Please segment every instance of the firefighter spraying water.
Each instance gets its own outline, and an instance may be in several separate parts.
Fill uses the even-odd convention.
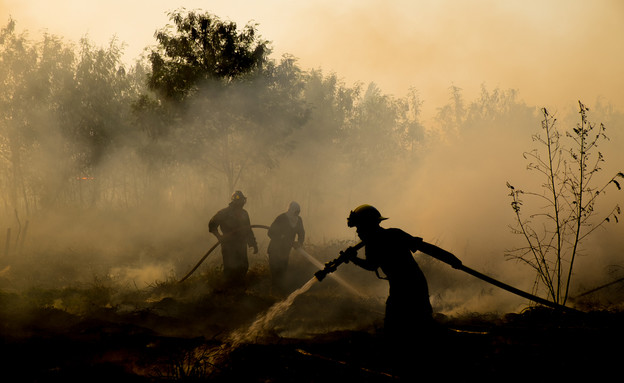
[[[413,252],[420,251],[469,274],[531,300],[559,309],[573,311],[568,308],[524,292],[479,273],[463,265],[461,261],[451,253],[431,244],[424,242],[422,238],[413,236],[398,228],[384,228],[379,225],[385,219],[376,208],[370,205],[362,205],[350,212],[347,222],[349,227],[355,227],[361,242],[341,252],[337,258],[327,263],[323,269],[315,273],[316,280],[321,281],[329,274],[333,272],[343,263],[352,263],[364,269],[375,272],[378,277],[389,280],[389,288],[384,321],[384,333],[389,345],[387,352],[392,355],[397,373],[416,378],[434,363],[444,351],[443,344],[444,329],[434,321],[432,307],[429,300],[429,291],[426,278],[412,255]],[[365,258],[358,257],[358,249],[365,248]],[[379,275],[379,269],[385,276]]]
[[[375,272],[379,278],[388,280],[390,287],[386,305],[383,334],[388,342],[389,348],[385,350],[393,361],[395,370],[399,375],[414,376],[432,364],[436,356],[444,352],[443,328],[434,321],[432,308],[429,299],[429,291],[426,278],[412,255],[413,252],[420,251],[469,274],[528,299],[562,310],[577,311],[550,302],[512,287],[468,268],[455,256],[451,253],[397,228],[384,228],[379,225],[385,219],[375,207],[368,205],[362,205],[350,212],[347,222],[349,227],[355,227],[361,242],[340,252],[337,258],[322,265],[317,262],[312,262],[321,267],[310,280],[287,297],[271,306],[267,311],[259,315],[251,325],[230,333],[225,342],[213,354],[214,358],[225,360],[233,350],[242,344],[252,342],[271,330],[273,320],[287,311],[298,297],[311,289],[313,285],[322,281],[344,263],[352,263],[367,270]],[[365,249],[364,258],[358,257],[358,250]],[[311,258],[303,249],[297,248],[299,252]],[[263,225],[250,225],[254,227],[269,229]],[[417,359],[418,365],[413,364]]]
[[[409,248],[410,252],[419,251],[435,258],[455,268],[491,284],[534,302],[559,310],[569,312],[579,312],[575,309],[552,302],[521,290],[478,272],[466,266],[453,254],[432,244],[428,243],[417,237],[413,237],[399,229],[384,229],[378,224],[385,219],[377,209],[369,205],[361,205],[350,213],[347,223],[349,227],[355,227],[362,241],[356,245],[350,247],[340,253],[339,257],[325,264],[325,267],[314,274],[320,282],[329,274],[335,271],[341,264],[351,262],[366,269],[376,272],[379,277],[378,268],[382,270],[390,281],[390,275],[401,275],[401,271],[393,269],[394,263],[403,262],[412,263],[404,257],[402,261],[396,259],[395,251],[404,251]],[[365,246],[372,249],[370,254],[367,250],[365,259],[357,258],[357,251]],[[393,245],[385,241],[391,240],[404,241],[402,246],[397,244]],[[380,257],[391,258],[386,260]],[[387,247],[382,247],[385,242]],[[421,284],[427,285],[421,280]],[[421,274],[416,272],[417,277]]]
[[[527,299],[558,309],[568,311],[576,311],[525,292],[489,277],[467,267],[453,254],[436,246],[426,242],[422,238],[413,236],[398,228],[382,228],[379,223],[388,218],[382,217],[377,209],[370,205],[362,205],[350,212],[347,222],[349,227],[355,227],[361,242],[340,252],[337,258],[322,265],[318,262],[312,262],[322,268],[315,273],[311,280],[292,293],[285,299],[275,304],[246,330],[233,333],[230,340],[231,344],[236,345],[250,340],[269,329],[273,319],[286,311],[298,296],[308,291],[314,283],[322,281],[344,263],[352,263],[367,270],[375,272],[378,277],[388,280],[390,286],[384,321],[384,332],[396,350],[403,350],[407,344],[420,344],[422,350],[426,350],[436,332],[437,326],[433,319],[433,312],[429,299],[429,291],[426,278],[412,255],[415,251],[420,251],[451,266]],[[218,244],[217,242],[183,280],[189,276]],[[365,248],[365,258],[358,257],[358,250]],[[263,225],[250,225],[251,227],[269,229]],[[299,252],[311,258],[303,249],[298,248]],[[347,287],[351,287],[339,279]]]
[[[343,251],[341,251],[339,257],[331,261],[327,262],[324,266],[324,268],[316,272],[314,275],[321,282],[328,274],[332,273],[337,270],[338,266],[344,263],[348,263],[353,256],[354,253],[358,253],[356,252],[365,245],[362,241],[356,245],[350,247]]]
[[[376,208],[370,205],[362,205],[350,212],[347,222],[349,227],[355,227],[357,234],[362,242],[343,251],[337,259],[328,263],[324,269],[316,273],[317,279],[322,280],[326,274],[336,269],[340,264],[350,262],[366,270],[373,271],[379,276],[379,269],[384,274],[389,283],[389,293],[386,303],[386,308],[384,322],[384,332],[392,341],[404,343],[422,339],[423,335],[429,333],[434,323],[432,316],[433,312],[429,299],[429,291],[427,281],[424,274],[411,254],[419,249],[424,242],[422,238],[413,236],[398,228],[384,228],[379,225],[385,219]],[[451,254],[447,253],[442,255],[445,262],[457,266],[461,265],[461,261]],[[356,254],[361,247],[365,247],[365,258],[359,258]]]

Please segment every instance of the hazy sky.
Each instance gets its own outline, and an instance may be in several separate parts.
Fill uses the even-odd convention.
[[[0,20],[4,26],[10,15],[18,22],[18,30],[28,30],[33,37],[44,30],[74,41],[85,35],[98,44],[104,45],[114,36],[127,44],[126,55],[130,60],[138,57],[144,47],[154,43],[153,32],[169,22],[166,12],[182,7],[210,12],[243,26],[251,21],[258,23],[262,37],[272,42],[275,59],[285,52],[295,55],[303,69],[320,68],[327,73],[334,72],[349,85],[356,81],[377,83],[384,92],[402,96],[410,86],[416,88],[425,102],[425,111],[438,107],[448,99],[448,88],[452,85],[462,88],[468,100],[477,95],[483,83],[490,89],[497,88],[519,90],[521,99],[535,106],[575,105],[578,98],[591,105],[600,96],[620,107],[624,104],[624,0],[474,0],[470,1],[458,0],[315,0],[299,1],[277,0],[206,0],[202,1],[162,0],[136,1],[106,0],[0,0]]]

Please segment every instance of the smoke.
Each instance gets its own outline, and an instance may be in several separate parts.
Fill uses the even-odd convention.
[[[491,87],[520,89],[527,102],[545,106],[555,103],[560,107],[573,104],[579,96],[591,101],[602,95],[617,103],[622,102],[620,89],[624,80],[619,74],[624,57],[615,47],[621,44],[623,7],[619,1],[602,1],[595,3],[552,1],[546,3],[513,1],[501,2],[485,0],[471,3],[452,1],[401,1],[379,7],[376,2],[348,2],[339,6],[322,2],[310,3],[302,13],[306,16],[300,20],[311,25],[325,25],[322,29],[315,28],[301,43],[297,35],[286,36],[280,43],[287,45],[308,66],[318,66],[335,71],[350,81],[374,81],[384,89],[395,94],[404,94],[411,85],[426,94],[425,114],[430,119],[435,113],[435,108],[447,100],[446,88],[450,82],[466,90],[471,97],[476,96],[483,81]]]
[[[346,218],[350,210],[363,203],[373,204],[389,219],[382,224],[386,227],[397,227],[453,253],[468,266],[525,291],[532,291],[535,275],[526,265],[505,259],[506,251],[523,244],[509,229],[514,219],[505,182],[527,189],[540,189],[534,174],[526,170],[527,161],[522,154],[536,146],[530,135],[540,132],[540,118],[535,107],[523,111],[495,121],[484,119],[465,124],[460,131],[425,148],[417,160],[396,163],[364,174],[344,174],[348,164],[339,162],[334,149],[317,145],[313,142],[299,141],[294,151],[273,171],[265,175],[265,190],[252,183],[257,175],[242,180],[240,187],[249,198],[246,206],[253,224],[269,225],[294,200],[300,203],[309,246],[327,246],[337,241],[345,247],[358,241],[355,230],[346,226]],[[227,194],[218,186],[205,199],[193,197],[189,181],[201,178],[202,170],[187,166],[169,175],[165,191],[157,183],[150,186],[164,193],[165,200],[175,203],[157,206],[150,204],[125,210],[122,206],[81,210],[64,209],[33,219],[27,235],[31,240],[23,251],[34,263],[38,279],[23,282],[53,285],[90,281],[95,275],[108,275],[123,285],[141,288],[184,275],[215,241],[207,232],[207,222],[217,210],[227,205]],[[421,254],[415,256],[428,278],[434,309],[447,315],[468,312],[508,312],[520,310],[527,302]],[[610,266],[619,264],[619,253],[623,247],[621,224],[607,226],[589,241],[574,276],[578,293],[604,282]],[[382,301],[387,294],[387,284],[370,273],[355,271],[353,265],[345,265],[338,271],[357,288]],[[613,172],[622,161],[621,154],[615,149],[622,133],[615,127],[612,140],[605,143],[604,152],[607,161],[602,172],[605,176]],[[268,241],[265,230],[255,230],[261,253],[249,256],[252,267],[266,267],[266,248]],[[127,165],[121,156],[101,163],[97,173],[103,176],[123,172]],[[323,263],[338,255],[339,245],[334,252],[307,251]],[[219,268],[222,261],[217,250],[204,264],[204,268]],[[606,207],[622,200],[614,188],[604,196]],[[314,268],[300,268],[297,280],[303,282],[312,276]],[[560,124],[573,127],[578,117],[562,115]],[[192,204],[167,199],[167,195],[188,197]],[[334,284],[333,293],[352,297],[348,292]],[[96,183],[85,181],[84,194]],[[2,273],[2,277],[20,271],[14,268]]]
[[[170,264],[153,264],[151,265],[142,265],[139,267],[130,267],[126,268],[118,267],[113,267],[110,273],[111,277],[118,281],[125,286],[135,286],[138,288],[142,288],[152,286],[157,281],[165,281],[171,276],[171,272],[174,267]]]
[[[527,170],[522,153],[535,147],[530,135],[540,131],[539,107],[553,107],[567,128],[577,123],[575,99],[587,97],[589,107],[600,93],[611,102],[621,103],[622,76],[618,76],[624,58],[614,41],[621,33],[621,6],[615,2],[597,2],[589,13],[584,5],[559,2],[539,3],[540,12],[528,4],[489,2],[475,3],[416,2],[393,3],[380,10],[371,3],[350,3],[332,8],[326,3],[295,11],[291,22],[326,26],[283,37],[274,32],[276,45],[301,57],[301,65],[327,68],[352,81],[373,81],[390,91],[403,92],[406,83],[418,87],[428,109],[422,120],[429,132],[445,134],[445,139],[433,140],[420,151],[417,159],[394,159],[375,168],[354,172],[339,150],[306,136],[295,137],[295,148],[267,173],[247,173],[238,186],[249,198],[246,206],[253,224],[268,224],[294,200],[301,204],[308,245],[352,244],[358,241],[354,231],[345,225],[349,211],[363,203],[373,204],[388,218],[384,227],[398,227],[454,253],[468,266],[529,292],[533,289],[534,273],[521,264],[506,260],[504,253],[520,243],[508,227],[514,219],[505,182],[534,191],[541,186]],[[186,273],[215,241],[207,232],[207,223],[214,212],[228,204],[228,193],[222,185],[195,186],[216,177],[204,167],[189,165],[159,171],[147,186],[133,183],[151,169],[133,150],[121,150],[100,162],[95,180],[72,180],[80,183],[80,197],[87,201],[93,194],[108,196],[112,205],[75,210],[70,207],[42,212],[30,220],[24,248],[10,247],[12,268],[0,267],[1,287],[38,284],[59,285],[92,279],[94,275],[111,275],[123,284],[141,287]],[[429,280],[434,307],[441,312],[484,311],[515,311],[526,302],[419,254],[417,258]],[[433,114],[447,104],[449,82],[465,89],[469,104],[483,81],[518,90],[531,104],[523,111],[495,120],[480,119],[463,125],[461,131],[440,131]],[[621,224],[607,226],[588,241],[575,273],[577,289],[590,288],[605,281],[610,266],[620,264],[624,233]],[[603,104],[594,117],[596,121],[605,120],[611,140],[603,146],[607,161],[601,174],[606,176],[622,170],[622,121]],[[58,135],[52,135],[38,156],[42,174],[50,174],[62,160]],[[352,271],[348,280],[375,298],[387,295],[387,286],[371,274]],[[250,256],[252,267],[266,265],[266,232],[256,231],[261,252]],[[150,191],[140,203],[124,201],[114,194],[134,188]],[[603,207],[622,201],[620,192],[607,192]],[[218,251],[205,262],[205,268],[220,267]],[[338,253],[310,253],[325,262]],[[116,179],[121,184],[101,185],[99,179]],[[53,196],[60,186],[50,182],[46,187]],[[15,217],[9,217],[5,226],[15,226]],[[19,217],[22,230],[27,217]],[[165,177],[167,188],[158,183]],[[247,104],[257,95],[249,94]],[[313,276],[302,272],[301,279]],[[347,62],[335,58],[348,56]]]
[[[527,102],[535,105],[564,107],[583,97],[588,103],[602,96],[618,104],[622,103],[623,78],[619,75],[624,64],[624,53],[618,47],[622,45],[624,8],[619,0],[602,0],[595,2],[557,0],[548,2],[483,0],[470,2],[422,0],[418,1],[400,0],[388,4],[375,1],[336,1],[318,0],[301,3],[273,0],[258,4],[244,0],[211,1],[208,9],[202,1],[153,1],[150,7],[119,1],[94,1],[87,3],[68,0],[51,2],[2,0],[0,4],[0,15],[12,15],[22,27],[36,33],[42,30],[76,40],[86,35],[105,46],[114,35],[127,44],[127,55],[131,61],[138,57],[146,46],[154,44],[153,33],[167,23],[166,11],[182,6],[188,9],[204,9],[243,25],[250,21],[258,22],[263,37],[273,42],[276,58],[285,53],[296,55],[304,68],[321,68],[338,74],[350,83],[374,81],[390,94],[403,95],[413,86],[426,95],[425,118],[432,118],[438,106],[447,100],[447,87],[452,83],[464,89],[470,97],[476,97],[484,81],[490,87],[520,89]]]

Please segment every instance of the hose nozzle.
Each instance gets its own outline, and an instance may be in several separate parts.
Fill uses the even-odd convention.
[[[314,275],[318,281],[322,281],[329,273],[336,271],[337,267],[343,263],[348,263],[350,259],[356,255],[358,250],[363,246],[363,243],[359,243],[359,244],[349,248],[344,251],[341,251],[339,257],[329,262],[325,263],[325,267],[321,270],[317,271]]]
[[[340,257],[337,258],[327,263],[326,262],[324,269],[318,271],[313,275],[320,281],[322,281],[328,274],[333,272],[336,270],[339,265],[345,262],[345,260]]]
[[[321,281],[329,274],[330,270],[329,272],[326,268],[316,272],[314,275],[318,281]]]

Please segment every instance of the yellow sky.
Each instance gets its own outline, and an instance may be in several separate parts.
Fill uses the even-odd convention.
[[[188,1],[176,0],[125,1],[115,0],[0,0],[0,20],[4,26],[10,15],[18,22],[18,30],[27,29],[33,36],[44,30],[74,41],[85,35],[99,44],[106,44],[114,35],[127,44],[126,57],[136,58],[144,47],[154,43],[153,32],[169,22],[165,12],[181,7],[204,10],[243,25],[252,20],[258,23],[261,35],[272,42],[276,58],[285,52],[294,55],[304,69],[320,68],[327,72],[334,72],[349,85],[356,81],[377,83],[384,92],[401,96],[411,87],[417,89],[425,103],[425,109],[438,107],[448,99],[448,88],[453,85],[463,88],[467,99],[477,96],[483,83],[489,88],[516,89],[523,100],[532,105],[554,107],[569,105],[573,108],[579,98],[590,105],[600,96],[620,107],[624,107],[624,0],[472,0],[350,0],[337,2],[333,0],[290,1],[286,0],[220,0]]]

